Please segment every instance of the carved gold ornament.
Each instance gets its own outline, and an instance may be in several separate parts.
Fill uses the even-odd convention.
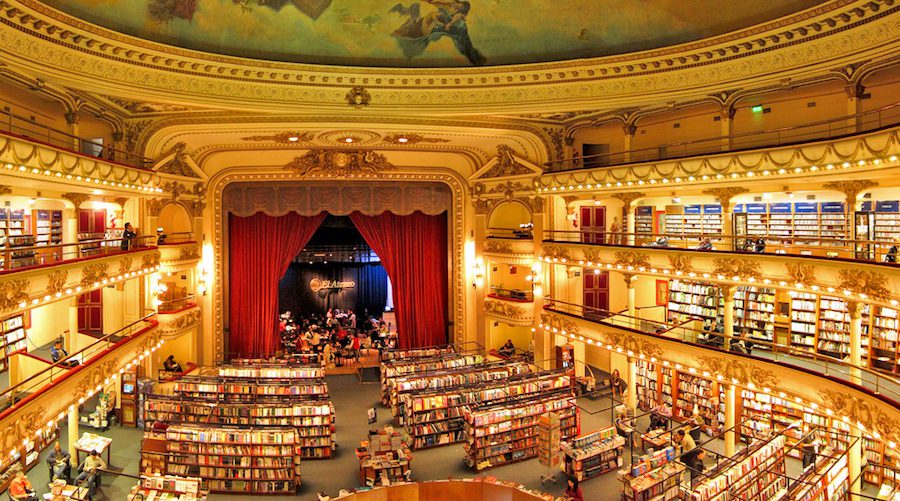
[[[572,260],[569,254],[569,250],[565,247],[557,245],[545,245],[543,248],[543,256],[545,259],[549,259],[553,261],[567,262]]]
[[[30,286],[30,282],[26,279],[15,279],[0,283],[0,310],[7,311],[18,307],[20,303],[28,300],[28,290]]]
[[[515,152],[509,145],[503,144],[497,145],[497,161],[492,167],[481,176],[485,178],[504,177],[531,174],[533,171],[517,160]]]
[[[745,360],[708,356],[697,356],[698,364],[701,370],[723,376],[725,381],[744,386],[752,386],[756,388],[778,388],[780,381],[773,371],[761,368]]]
[[[89,196],[82,193],[69,192],[61,194],[61,198],[65,199],[71,202],[76,210],[81,206],[82,202],[83,203],[89,199]]]
[[[65,270],[59,270],[48,274],[48,283],[46,291],[47,295],[54,295],[58,293],[62,293],[65,288],[67,278],[69,273]]]
[[[12,193],[12,189],[10,186],[6,185],[0,185],[0,195],[10,194]]]
[[[164,191],[171,193],[171,199],[174,201],[178,200],[178,199],[182,194],[189,193],[190,190],[183,184],[175,181],[171,181],[166,183],[162,187]]]
[[[602,261],[604,253],[599,250],[590,248],[587,248],[582,250],[583,254],[585,263],[599,264]]]
[[[160,253],[158,251],[148,254],[144,254],[142,258],[141,269],[150,269],[154,268],[159,264],[160,260]]]
[[[287,131],[289,132],[282,132],[270,135],[257,135],[240,138],[244,141],[263,142],[272,142],[286,144],[297,144],[309,142],[316,138],[317,131],[293,132]]]
[[[601,333],[604,339],[603,343],[614,348],[621,348],[623,352],[635,355],[643,355],[648,358],[658,358],[662,356],[663,352],[662,348],[658,345],[643,338],[643,336],[637,336],[617,330],[611,330],[606,332]]]
[[[353,86],[345,96],[345,98],[351,107],[359,109],[369,105],[371,101],[371,95],[363,86]]]
[[[650,259],[648,254],[635,251],[616,251],[614,255],[615,260],[613,264],[628,269],[650,268]]]
[[[738,195],[749,192],[749,189],[743,187],[731,186],[726,187],[710,188],[702,191],[703,194],[710,195],[716,198],[716,199],[722,207],[723,213],[731,212],[732,203],[731,202],[732,198]]]
[[[800,263],[784,263],[788,274],[791,279],[792,283],[807,286],[815,281],[815,268],[813,265]]]
[[[189,311],[185,312],[169,322],[164,323],[162,328],[160,330],[160,334],[167,335],[175,334],[193,326],[200,322],[202,315],[202,313],[199,308],[194,308]]]
[[[92,365],[87,369],[87,373],[77,384],[74,390],[73,397],[75,401],[87,397],[96,391],[96,388],[103,385],[105,379],[113,375],[118,365],[118,358],[112,358]],[[139,349],[135,354],[139,354],[145,350]]]
[[[108,263],[93,263],[82,268],[82,277],[80,283],[81,287],[89,288],[94,286],[94,284],[102,282],[102,280],[109,278],[108,269]]]
[[[195,260],[201,257],[200,245],[193,245],[181,247],[179,254],[179,261]]]
[[[532,214],[539,213],[543,213],[545,206],[545,201],[544,197],[539,196],[535,196],[528,199],[530,202],[529,206],[531,207]]]
[[[149,215],[154,217],[158,217],[160,213],[166,202],[163,199],[154,198],[146,201],[146,207]]]
[[[395,133],[383,137],[382,141],[387,144],[404,145],[411,145],[421,143],[443,143],[450,142],[448,139],[427,137],[420,134],[412,133]]]
[[[736,276],[742,278],[760,278],[762,274],[759,262],[747,259],[731,258],[717,258],[713,260],[713,273],[719,275],[731,278]]]
[[[691,256],[683,254],[673,254],[668,256],[668,257],[672,270],[683,274],[687,274],[693,271],[692,260]]]
[[[203,200],[192,200],[192,201],[183,202],[188,208],[190,214],[195,217],[202,217],[206,204]]]
[[[188,161],[189,157],[185,152],[186,143],[182,142],[178,142],[169,153],[163,156],[163,158],[173,155],[171,159],[158,168],[156,172],[185,177],[191,177],[195,178],[199,177],[195,172]]]
[[[485,301],[484,312],[489,315],[515,320],[523,320],[531,316],[522,308],[502,301]]]
[[[824,188],[838,191],[844,194],[849,204],[850,203],[854,203],[860,193],[870,188],[878,186],[878,183],[867,179],[855,179],[853,180],[845,180],[829,182],[822,185]],[[852,206],[848,210],[853,211]]]
[[[38,432],[46,425],[48,421],[46,417],[47,412],[45,406],[30,405],[27,409],[20,413],[16,419],[10,422],[4,427],[0,433],[0,438],[2,436],[3,450],[7,452],[18,449],[23,446],[24,441],[29,440],[33,440]]]
[[[620,200],[623,202],[626,214],[629,214],[632,203],[636,200],[646,197],[646,194],[642,192],[620,192],[612,195],[613,198]]]
[[[508,181],[508,182],[499,184],[491,188],[488,192],[491,193],[501,193],[505,195],[507,199],[511,200],[516,192],[530,191],[530,187],[518,181],[514,182]]]
[[[512,254],[514,253],[510,242],[493,240],[488,240],[485,245],[484,252],[488,253],[501,254]]]
[[[283,169],[295,171],[302,177],[351,178],[364,178],[379,177],[383,171],[395,170],[395,166],[388,161],[385,156],[370,150],[334,150],[312,149],[302,156],[296,158],[286,165]]]
[[[900,413],[887,414],[878,407],[868,403],[857,397],[831,389],[820,389],[818,392],[822,405],[830,409],[837,415],[847,418],[850,423],[858,423],[864,426],[868,431],[880,434],[883,442],[900,442]]]
[[[564,334],[579,334],[579,327],[570,319],[556,315],[548,314],[541,314],[541,323],[544,329],[550,330],[555,333]]]
[[[490,199],[474,199],[472,202],[476,214],[487,214],[492,209],[495,204],[495,201]]]
[[[880,301],[888,299],[890,295],[887,278],[882,274],[874,272],[857,270],[841,269],[839,272],[839,288],[861,296]]]

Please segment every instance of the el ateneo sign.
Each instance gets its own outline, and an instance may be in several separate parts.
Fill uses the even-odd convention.
[[[318,278],[312,278],[310,281],[310,289],[317,294],[320,290],[331,291],[338,291],[355,287],[355,281],[338,281],[322,280]]]

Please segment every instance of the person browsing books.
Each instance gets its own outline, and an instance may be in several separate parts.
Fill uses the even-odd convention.
[[[580,488],[578,479],[574,477],[568,477],[567,482],[567,486],[565,491],[565,495],[568,500],[575,501],[584,501],[582,490]]]
[[[14,500],[31,501],[37,501],[38,498],[30,482],[22,470],[18,470],[15,474],[15,476],[9,487],[8,492],[9,497]]]

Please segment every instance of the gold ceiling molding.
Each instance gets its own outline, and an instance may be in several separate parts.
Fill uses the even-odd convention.
[[[854,294],[867,296],[869,298],[879,301],[884,301],[891,297],[891,292],[888,286],[887,278],[883,274],[869,271],[845,269],[840,269],[838,273],[840,289],[849,291]]]
[[[613,329],[600,332],[604,340],[603,343],[614,348],[619,348],[624,352],[630,356],[643,355],[648,358],[661,358],[663,354],[662,348],[658,345],[643,338],[643,336],[636,336],[617,329]]]
[[[51,296],[64,291],[69,272],[65,270],[59,270],[50,273],[47,277],[48,284],[46,290],[46,294]]]
[[[790,277],[793,284],[800,284],[804,286],[809,286],[815,282],[815,266],[810,264],[798,263],[785,263],[785,265],[787,272]]]
[[[524,308],[499,300],[486,300],[484,306],[484,313],[487,315],[497,317],[504,319],[517,320],[530,320],[532,315]]]
[[[512,147],[506,144],[501,144],[497,146],[497,162],[479,177],[488,178],[506,177],[522,175],[533,174],[534,171],[518,161],[515,152]]]
[[[384,171],[396,170],[395,166],[387,160],[385,156],[370,150],[334,150],[312,149],[302,156],[297,157],[286,165],[283,169],[294,171],[302,177],[319,177],[343,179],[352,178],[375,178],[380,177]]]
[[[740,258],[715,258],[713,261],[713,274],[720,275],[729,278],[735,277],[760,279],[762,275],[761,267],[759,262],[750,259]]]
[[[201,108],[178,105],[163,103],[154,103],[138,101],[111,96],[102,96],[106,99],[132,114],[168,113],[175,112],[180,112],[197,110]]]
[[[616,251],[614,255],[614,264],[630,270],[644,268],[650,268],[650,258],[648,254],[635,251]]]
[[[878,183],[867,179],[856,179],[852,180],[843,180],[831,182],[823,184],[823,188],[839,191],[844,194],[848,202],[855,203],[860,193],[870,188],[878,186]]]
[[[490,199],[477,198],[472,200],[472,204],[476,214],[481,215],[487,215],[496,204],[496,200]]]
[[[190,163],[190,158],[185,152],[186,142],[178,142],[173,147],[171,152],[165,156],[171,155],[173,157],[155,170],[161,173],[178,176],[195,178],[199,178]]]
[[[555,333],[564,334],[579,334],[579,328],[577,324],[568,318],[553,314],[541,313],[541,323],[545,329],[551,330]]]
[[[613,194],[613,198],[617,199],[623,202],[624,208],[626,214],[630,215],[630,210],[631,206],[634,201],[647,196],[644,192],[621,192]]]
[[[512,200],[515,193],[528,191],[532,191],[530,186],[518,181],[513,182],[508,180],[507,182],[498,184],[490,188],[486,193],[493,194],[502,193],[507,199]]]
[[[413,133],[393,133],[383,137],[382,141],[387,144],[398,145],[413,145],[421,143],[446,143],[451,141],[448,139],[427,137],[421,134]]]
[[[784,177],[817,176],[831,172],[854,175],[889,166],[882,160],[900,151],[900,128],[865,133],[854,137],[835,139],[825,139],[819,142],[782,147],[771,147],[760,150],[713,154],[690,160],[676,159],[558,173],[548,173],[541,177],[538,190],[543,193],[572,192],[588,190],[592,192],[654,186],[676,189],[680,186],[718,181],[735,183],[756,180],[765,175],[771,181]],[[879,159],[879,166],[867,160]]]
[[[109,264],[107,263],[93,263],[82,268],[82,276],[79,284],[84,288],[88,288],[93,287],[95,283],[102,282],[102,280],[109,278],[108,268]]]
[[[119,268],[118,275],[123,275],[131,271],[134,261],[133,257],[129,256],[124,256],[119,262]]]
[[[542,249],[543,255],[545,259],[549,259],[555,261],[570,262],[571,259],[568,248],[558,245],[544,245]]]
[[[10,186],[6,185],[0,185],[0,195],[10,194],[12,193],[12,189]]]
[[[723,214],[731,212],[732,204],[732,200],[735,196],[749,192],[749,188],[734,186],[729,186],[725,187],[711,188],[702,191],[703,194],[710,195],[716,199],[722,207]]]
[[[868,432],[880,433],[881,440],[886,441],[900,442],[900,416],[896,412],[891,415],[887,414],[878,407],[847,393],[830,389],[819,389],[818,394],[823,406],[830,409],[836,414],[846,418],[852,424],[862,424]]]
[[[696,357],[700,370],[716,374],[720,374],[724,377],[725,381],[747,387],[776,389],[780,384],[780,380],[772,370],[761,368],[748,361],[735,358],[727,358],[701,355]]]
[[[353,86],[345,96],[345,98],[350,107],[360,109],[369,105],[372,99],[371,94],[362,86]]]
[[[673,271],[677,273],[687,274],[693,271],[692,256],[684,254],[674,254],[667,256]]]
[[[26,279],[14,279],[0,283],[0,311],[7,311],[18,307],[20,303],[29,299],[28,292],[31,283]]]
[[[837,46],[845,59],[862,52],[874,52],[896,41],[900,30],[888,17],[899,8],[885,0],[868,1],[838,0],[750,28],[695,42],[649,51],[600,58],[502,67],[409,69],[330,67],[245,59],[182,49],[123,35],[74,18],[35,0],[2,0],[6,23],[0,30],[0,44],[16,59],[45,65],[59,75],[81,73],[84,78],[99,78],[128,87],[140,85],[142,90],[156,95],[193,88],[203,100],[232,104],[237,100],[304,105],[329,103],[356,106],[376,97],[379,107],[419,105],[422,110],[432,110],[434,105],[463,110],[475,105],[521,103],[523,99],[543,103],[602,97],[619,98],[626,93],[645,96],[651,92],[669,93],[689,87],[706,96],[718,82],[771,75],[772,82],[834,59]],[[371,98],[347,86],[371,88]],[[789,58],[784,55],[786,47],[794,49]],[[86,58],[101,60],[94,64],[85,64]]]
[[[488,253],[512,255],[514,252],[511,243],[506,241],[488,240],[484,246],[484,252]]]
[[[261,142],[272,142],[284,144],[294,144],[307,143],[314,140],[317,134],[317,131],[306,131],[304,132],[284,132],[268,135],[257,135],[244,137],[240,138],[244,141]]]
[[[75,209],[79,209],[81,205],[90,198],[87,194],[71,192],[67,192],[62,194],[61,193],[61,198],[65,199],[71,202]]]

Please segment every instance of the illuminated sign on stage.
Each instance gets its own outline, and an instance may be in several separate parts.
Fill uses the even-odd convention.
[[[338,291],[355,287],[355,282],[353,281],[322,280],[318,278],[312,278],[309,285],[312,291],[317,293],[321,290],[338,290]]]

